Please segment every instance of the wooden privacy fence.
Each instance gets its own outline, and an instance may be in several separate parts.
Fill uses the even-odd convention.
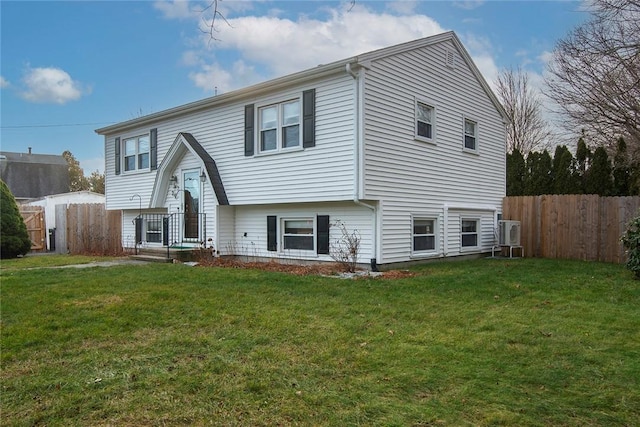
[[[56,247],[60,244],[62,248],[67,248],[70,254],[118,255],[122,253],[121,232],[121,211],[106,210],[104,204],[69,204],[68,206],[56,205],[56,221],[58,232],[65,232],[65,236],[56,236]]]
[[[626,255],[620,240],[628,224],[638,213],[640,206],[640,197],[602,197],[595,195],[544,195],[540,196],[529,196],[507,197],[503,200],[503,219],[517,220],[521,221],[521,243],[524,248],[526,256],[549,258],[574,259],[622,263],[626,261]]]
[[[31,249],[33,251],[46,251],[46,244],[47,232],[45,222],[44,208],[39,206],[21,206],[19,208],[20,213],[25,223],[32,244]]]

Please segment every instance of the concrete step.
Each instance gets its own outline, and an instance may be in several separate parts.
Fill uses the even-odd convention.
[[[149,262],[164,263],[172,263],[174,259],[170,258],[166,258],[166,256],[147,255],[143,254],[139,254],[137,255],[130,255],[129,258],[131,259]]]

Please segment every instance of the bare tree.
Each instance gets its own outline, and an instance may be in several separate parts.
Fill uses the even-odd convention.
[[[219,32],[217,28],[216,23],[222,20],[226,25],[231,27],[231,25],[223,12],[222,4],[223,0],[210,0],[208,3],[200,12],[202,16],[202,24],[200,28],[204,33],[208,34],[211,41],[219,41],[215,34]],[[357,0],[349,0],[349,6],[348,10],[351,11],[355,6]]]
[[[219,41],[215,34],[219,31],[215,24],[221,20],[229,26],[230,24],[223,13],[221,5],[223,0],[210,0],[208,4],[200,11],[202,20],[201,31],[209,35],[210,41]]]
[[[507,125],[507,150],[512,153],[514,149],[525,155],[534,150],[547,148],[551,134],[550,130],[542,115],[542,104],[539,96],[530,85],[527,73],[520,68],[516,70],[510,68],[501,70],[496,79],[497,94],[503,105],[510,121]]]
[[[572,131],[584,128],[590,137],[600,145],[615,143],[618,136],[624,136],[630,147],[640,148],[640,0],[591,0],[592,18],[574,30],[557,44],[547,77],[548,95],[558,104],[560,112],[567,118],[566,125]]]

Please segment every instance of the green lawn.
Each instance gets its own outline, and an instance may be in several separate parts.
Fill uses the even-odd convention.
[[[595,263],[529,259],[511,260],[483,260],[433,264],[417,268],[414,278],[349,280],[227,268],[191,268],[177,263],[80,269],[21,269],[19,261],[1,264],[1,425],[6,426],[194,425],[255,426],[291,425],[354,426],[510,425],[515,426],[633,426],[640,421],[640,285],[623,266]]]

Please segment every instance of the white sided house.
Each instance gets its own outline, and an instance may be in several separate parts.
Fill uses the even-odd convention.
[[[341,221],[349,232],[357,230],[362,238],[358,262],[374,266],[419,260],[489,253],[495,243],[495,231],[505,191],[505,113],[454,32],[448,32],[354,57],[96,130],[105,137],[107,209],[123,210],[122,239],[125,247],[213,247],[219,254],[331,262],[330,250],[342,234],[336,223]]]

